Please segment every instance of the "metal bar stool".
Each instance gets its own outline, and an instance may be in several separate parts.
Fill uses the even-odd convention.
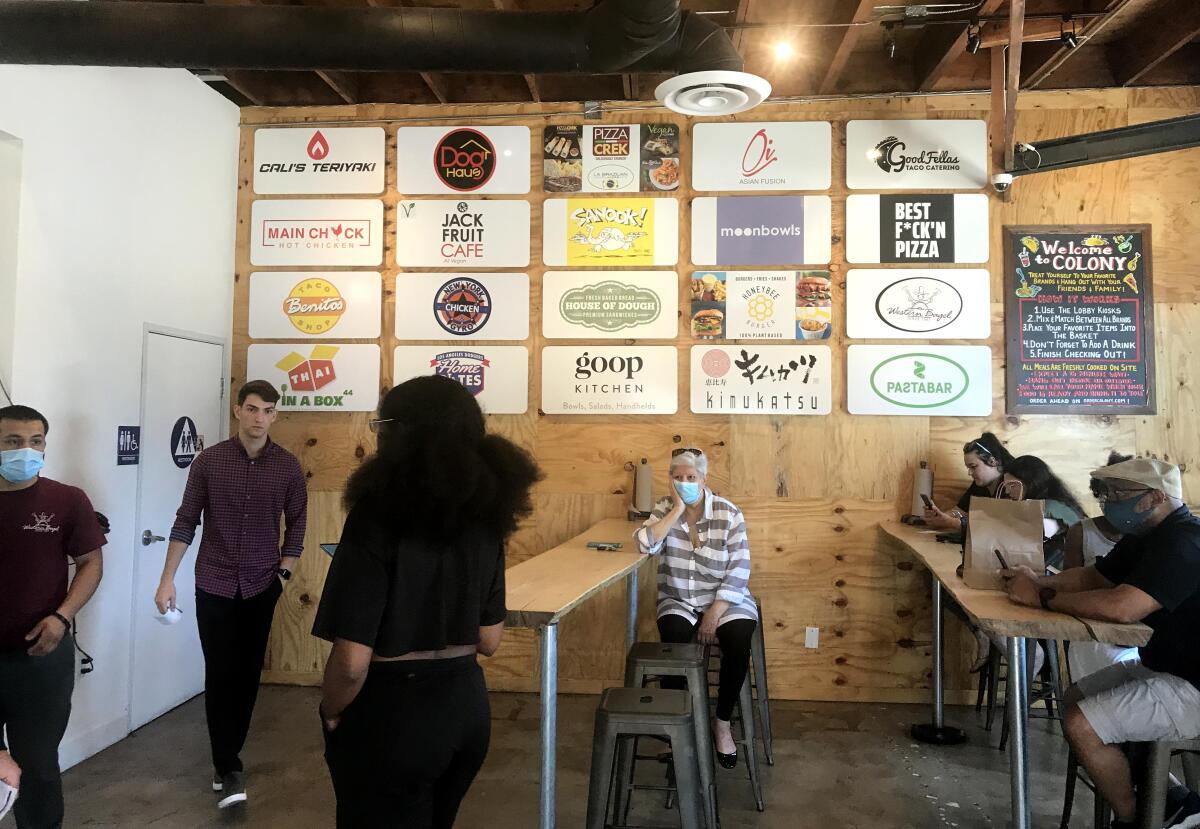
[[[752,639],[751,658],[751,673],[756,711],[758,715],[762,743],[767,764],[774,765],[773,752],[773,731],[771,719],[764,631],[765,626],[762,602],[758,600],[759,620]]]
[[[739,694],[739,699],[735,707],[730,725],[740,727],[734,730],[735,735],[740,731],[741,737],[735,736],[734,741],[740,748],[739,755],[744,759],[758,812],[766,811],[760,779],[756,746],[755,709],[751,687],[751,672],[748,672]],[[718,645],[711,645],[709,649],[709,661],[708,668],[710,688],[717,687],[717,682],[713,679],[714,675],[719,676],[719,663],[720,649]]]
[[[1062,729],[1062,702],[1064,694],[1058,640],[1038,639],[1038,643],[1046,654],[1046,660],[1041,675],[1032,682],[1029,699],[1031,707],[1041,700],[1046,706],[1046,714],[1029,714],[1034,718],[1057,719]],[[985,731],[991,731],[997,706],[998,694],[998,685],[1003,684],[1007,700],[1008,673],[1001,677],[1001,669],[1004,665],[1004,656],[1000,650],[993,647],[987,664],[980,673],[976,707],[976,711],[980,711],[986,703]],[[1005,751],[1008,735],[1008,718],[1003,718],[999,751]],[[1033,667],[1033,649],[1029,648],[1029,670]]]
[[[614,810],[614,819],[610,823],[609,816],[616,781],[624,779],[625,763],[631,762],[630,745],[639,736],[649,736],[667,740],[672,750],[681,829],[703,829],[703,800],[701,796],[693,712],[689,693],[684,691],[632,688],[611,688],[604,691],[595,719],[586,824],[587,829],[652,829],[627,825],[622,811]]]
[[[1172,755],[1184,754],[1183,763],[1187,785],[1194,790],[1200,785],[1200,739],[1127,744],[1132,752],[1143,748],[1145,755],[1144,771],[1137,787],[1137,824],[1140,829],[1158,829],[1162,826],[1167,794],[1167,785]],[[1110,810],[1102,795],[1093,786],[1096,796],[1097,829],[1105,829],[1109,824]]]
[[[641,688],[649,681],[668,676],[684,678],[691,698],[696,744],[699,761],[700,786],[705,805],[705,822],[710,829],[716,829],[719,823],[716,782],[711,733],[705,714],[709,709],[706,654],[704,646],[697,643],[682,643],[640,642],[633,645],[627,657],[625,675],[626,687]],[[635,762],[628,763],[629,775],[621,777],[617,796],[618,812],[624,818],[628,805],[628,792],[634,789],[633,778]],[[635,744],[633,760],[638,758]]]

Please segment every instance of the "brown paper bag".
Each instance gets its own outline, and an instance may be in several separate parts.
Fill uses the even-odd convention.
[[[969,587],[981,589],[1004,589],[999,573],[1002,568],[997,551],[1010,568],[1025,565],[1040,575],[1044,570],[1043,533],[1044,502],[1039,500],[1014,501],[1005,499],[976,497],[972,497],[964,549],[963,578]]]

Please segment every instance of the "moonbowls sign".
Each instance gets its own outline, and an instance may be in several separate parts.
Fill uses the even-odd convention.
[[[828,196],[697,197],[692,203],[692,263],[699,265],[757,265],[828,264],[831,256],[831,202]]]
[[[985,346],[913,346],[853,345],[848,348],[848,407],[851,414],[928,416],[988,416],[992,408],[992,378],[991,349]]]

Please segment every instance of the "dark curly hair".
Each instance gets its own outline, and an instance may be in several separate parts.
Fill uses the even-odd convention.
[[[1034,455],[1024,455],[1015,459],[1006,467],[1006,472],[1021,481],[1025,485],[1024,498],[1034,500],[1044,500],[1051,499],[1059,501],[1074,510],[1082,518],[1088,514],[1063,481],[1057,477],[1043,460]]]
[[[396,516],[398,532],[402,524],[421,527],[426,534],[455,537],[472,528],[483,527],[506,539],[532,510],[531,487],[543,476],[531,454],[502,436],[487,433],[483,414],[474,397],[459,383],[443,376],[422,376],[397,385],[384,396],[379,407],[380,428],[378,450],[348,479],[344,499],[347,509],[363,504],[384,517]],[[417,517],[416,522],[399,521],[402,515]]]

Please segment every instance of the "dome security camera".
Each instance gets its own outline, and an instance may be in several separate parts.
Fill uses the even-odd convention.
[[[1002,172],[992,174],[991,181],[993,189],[998,193],[1003,193],[1009,190],[1012,186],[1014,179],[1012,173]]]

